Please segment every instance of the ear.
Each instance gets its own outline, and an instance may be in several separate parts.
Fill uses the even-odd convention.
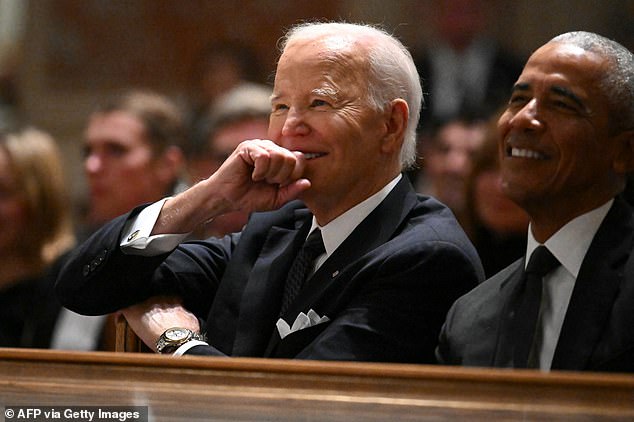
[[[174,146],[169,146],[157,159],[156,165],[155,167],[158,180],[163,184],[167,186],[173,183],[184,169],[185,159],[181,148]]]
[[[409,108],[405,100],[401,99],[396,99],[391,102],[388,110],[386,112],[387,114],[385,124],[386,131],[381,149],[386,152],[400,151],[403,141],[409,118]]]
[[[613,162],[613,168],[617,174],[625,174],[634,171],[634,130],[628,130],[617,135],[614,141],[617,143],[616,155]]]

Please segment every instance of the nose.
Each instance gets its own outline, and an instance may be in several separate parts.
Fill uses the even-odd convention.
[[[288,112],[282,128],[282,136],[292,136],[305,135],[309,133],[310,129],[305,119],[304,113],[296,108],[291,107]]]
[[[542,123],[539,117],[539,109],[537,101],[534,97],[528,102],[511,118],[509,122],[512,126],[516,126],[521,128],[530,129],[538,129],[542,127]]]
[[[101,157],[97,154],[92,154],[86,155],[84,162],[84,168],[87,174],[96,174],[101,170],[102,166],[102,161]]]
[[[470,164],[469,159],[469,154],[465,151],[451,151],[448,155],[446,161],[446,168],[448,172],[457,175],[462,176],[468,174]]]

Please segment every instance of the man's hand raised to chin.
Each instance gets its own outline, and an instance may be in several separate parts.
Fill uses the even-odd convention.
[[[241,143],[214,174],[177,196],[166,201],[152,234],[175,233],[187,233],[194,230],[197,226],[225,213],[238,210],[249,211],[263,211],[277,209],[289,201],[295,199],[311,185],[307,179],[302,178],[305,166],[305,159],[302,153],[290,151],[268,140],[249,140]]]

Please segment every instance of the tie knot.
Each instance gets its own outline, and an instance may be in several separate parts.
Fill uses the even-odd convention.
[[[325,252],[325,247],[323,241],[322,235],[320,229],[315,229],[308,237],[303,245],[303,249],[313,257],[312,259],[320,255]]]
[[[560,265],[558,259],[543,245],[536,248],[532,254],[526,269],[526,274],[533,274],[542,277]]]

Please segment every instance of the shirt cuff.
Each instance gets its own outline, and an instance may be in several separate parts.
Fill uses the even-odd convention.
[[[181,356],[187,352],[187,351],[196,346],[202,345],[207,346],[209,346],[209,344],[203,341],[199,340],[190,340],[179,347],[173,354],[173,356]]]
[[[173,250],[183,241],[189,236],[189,233],[181,234],[164,234],[151,236],[151,233],[157,221],[161,210],[165,202],[169,198],[165,198],[145,208],[134,218],[127,222],[123,230],[122,239],[120,245],[122,251],[127,254],[146,256],[154,256],[169,252]]]

